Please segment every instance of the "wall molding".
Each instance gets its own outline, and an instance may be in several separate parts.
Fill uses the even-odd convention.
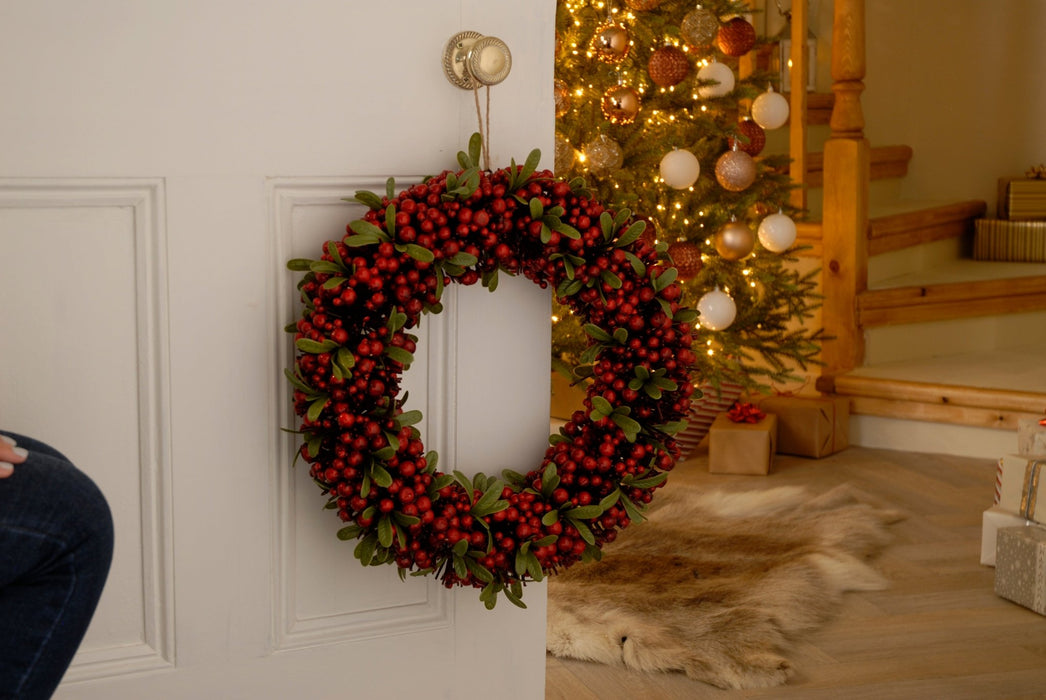
[[[339,205],[359,189],[385,193],[386,177],[336,178],[273,178],[267,182],[273,274],[269,300],[277,318],[273,320],[271,407],[274,442],[270,451],[274,461],[271,467],[272,512],[276,514],[273,535],[273,598],[272,643],[276,651],[451,627],[453,618],[453,596],[431,577],[425,579],[424,595],[368,609],[346,610],[312,617],[298,616],[298,591],[294,575],[298,553],[295,545],[297,514],[295,505],[296,483],[303,483],[289,467],[295,459],[295,439],[280,428],[296,424],[289,387],[282,370],[292,366],[294,353],[290,335],[280,331],[298,315],[297,275],[290,274],[284,265],[291,256],[294,242],[299,237],[317,238],[317,250],[306,255],[318,255],[319,245],[340,233],[336,230],[329,233],[296,231],[295,216],[303,208]],[[453,380],[454,333],[448,331],[453,313],[427,318],[425,332],[419,344],[428,346],[425,357],[428,396],[425,408],[425,422],[420,426],[427,443],[441,453],[452,448],[454,431]],[[420,176],[395,177],[402,186],[422,181]],[[345,543],[345,556],[352,559],[351,543]],[[411,371],[426,371],[420,362]],[[446,303],[453,304],[453,295],[448,293]],[[347,211],[343,227],[353,215]]]
[[[140,614],[144,625],[141,638],[108,647],[80,650],[63,680],[67,683],[169,667],[174,663],[175,627],[173,604],[173,556],[171,490],[169,358],[166,250],[165,180],[158,178],[0,178],[0,209],[114,208],[131,210],[135,254],[135,308],[138,397],[137,402],[139,449],[142,609]]]

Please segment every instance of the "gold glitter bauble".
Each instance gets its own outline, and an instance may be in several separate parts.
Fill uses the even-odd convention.
[[[731,150],[723,154],[717,161],[715,168],[716,179],[724,189],[734,192],[740,192],[746,189],[756,180],[756,167],[753,158],[746,152],[739,150]]]
[[[564,81],[557,79],[554,83],[555,118],[559,118],[565,115],[569,110],[571,106],[571,100],[568,86]]]
[[[748,256],[754,248],[755,242],[755,236],[749,227],[742,222],[732,221],[724,225],[717,233],[715,239],[715,247],[721,257],[729,261],[738,261]]]
[[[617,142],[603,134],[583,146],[585,161],[590,172],[597,175],[605,175],[622,167],[624,160],[623,151]]]
[[[680,28],[680,35],[688,44],[696,48],[701,48],[711,45],[716,38],[719,30],[719,22],[717,16],[708,9],[698,8],[687,13],[683,18]]]
[[[671,87],[683,81],[690,74],[691,66],[687,53],[674,46],[665,46],[654,51],[648,62],[648,72],[651,79],[655,84],[661,87]]]
[[[576,154],[572,144],[560,132],[555,133],[554,149],[554,169],[557,174],[561,175],[566,173],[571,170],[575,162]]]
[[[592,50],[601,61],[612,64],[620,63],[628,54],[631,40],[629,30],[622,24],[613,23],[600,26],[592,40]]]
[[[601,102],[602,113],[612,124],[631,124],[635,119],[639,111],[641,102],[639,92],[632,87],[619,85],[609,88],[604,95]]]
[[[678,277],[682,282],[691,279],[699,273],[703,266],[700,246],[687,240],[671,244],[667,251],[678,273]]]

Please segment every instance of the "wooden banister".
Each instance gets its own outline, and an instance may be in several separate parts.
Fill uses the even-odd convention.
[[[831,69],[835,102],[830,121],[831,134],[825,145],[824,162],[822,274],[824,299],[822,318],[825,330],[830,339],[825,340],[822,347],[825,374],[849,371],[861,363],[864,351],[863,333],[858,324],[856,297],[867,288],[870,163],[870,146],[864,135],[864,119],[860,101],[865,73],[865,0],[835,0],[834,7]]]
[[[807,3],[803,0],[792,4],[790,19],[791,24],[790,33],[790,99],[789,150],[791,158],[790,167],[790,178],[795,187],[790,194],[790,203],[802,211],[807,207],[807,104],[807,80],[810,69],[806,42],[808,31]]]

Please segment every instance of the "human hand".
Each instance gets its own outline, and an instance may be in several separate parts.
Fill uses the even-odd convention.
[[[18,447],[15,440],[5,435],[0,435],[0,478],[4,478],[8,477],[13,473],[14,465],[24,462],[28,455],[28,451],[23,448]]]

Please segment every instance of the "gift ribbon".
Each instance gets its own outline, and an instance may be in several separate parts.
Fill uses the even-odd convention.
[[[1034,519],[1037,503],[1037,495],[1042,468],[1046,463],[1038,460],[1030,460],[1026,466],[1022,490],[1019,514],[1026,518]]]
[[[766,413],[751,403],[736,401],[727,412],[728,419],[736,423],[758,423],[766,417]]]

